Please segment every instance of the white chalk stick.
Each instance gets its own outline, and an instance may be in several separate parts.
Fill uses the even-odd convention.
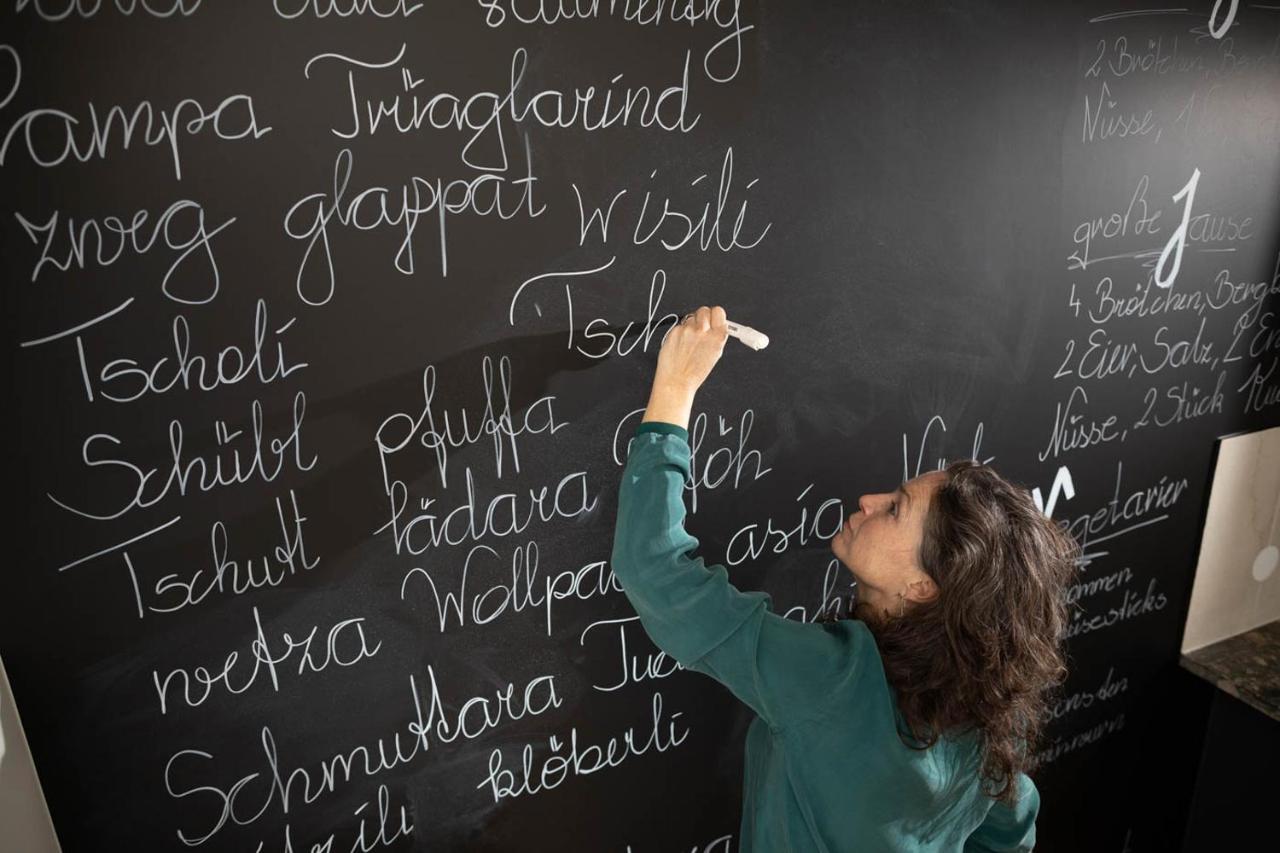
[[[756,350],[762,350],[769,344],[768,336],[750,327],[727,320],[728,333],[746,345]]]

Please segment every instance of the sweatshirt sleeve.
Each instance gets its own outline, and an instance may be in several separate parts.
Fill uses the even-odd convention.
[[[772,612],[770,595],[759,591],[741,592],[729,582],[726,569],[690,555],[700,543],[684,529],[683,489],[689,475],[691,454],[684,427],[652,420],[638,426],[623,473],[612,554],[612,568],[653,643],[687,668],[716,678],[774,728],[821,713],[824,701],[840,694],[865,672],[875,644],[866,626],[855,620],[816,624],[787,619]]]
[[[1036,840],[1036,820],[1038,816],[1040,800],[1038,790],[1031,779],[1024,773],[1018,773],[1019,797],[1014,808],[998,801],[993,802],[985,820],[967,839],[964,846],[964,853],[1028,853],[1034,849]]]

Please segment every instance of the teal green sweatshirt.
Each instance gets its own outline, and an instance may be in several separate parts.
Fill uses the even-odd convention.
[[[766,593],[738,591],[729,581],[725,567],[691,556],[699,541],[685,531],[683,490],[691,469],[688,432],[678,425],[651,421],[637,427],[622,477],[611,567],[653,642],[686,668],[715,678],[756,713],[746,735],[740,850],[767,853],[787,851],[940,851],[967,853],[1033,850],[1040,795],[1028,775],[1018,773],[1019,800],[1013,809],[980,793],[978,779],[979,748],[976,734],[943,738],[927,751],[912,750],[897,737],[899,715],[872,633],[861,620],[847,619],[832,623],[808,623],[777,616]]]

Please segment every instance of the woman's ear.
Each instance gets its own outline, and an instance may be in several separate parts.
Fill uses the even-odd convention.
[[[908,586],[908,598],[914,602],[922,603],[930,601],[936,598],[940,591],[934,581],[926,575],[917,579],[912,581]]]

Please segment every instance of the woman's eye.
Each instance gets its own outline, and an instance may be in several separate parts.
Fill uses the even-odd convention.
[[[896,517],[897,513],[897,500],[891,502],[890,509],[890,514]]]

